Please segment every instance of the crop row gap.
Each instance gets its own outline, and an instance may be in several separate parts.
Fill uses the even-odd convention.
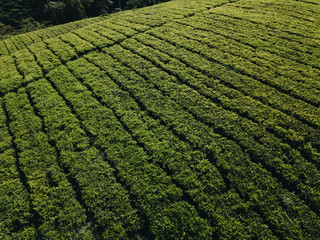
[[[314,2],[306,0],[292,0],[300,3],[301,3],[301,2],[313,5],[319,5],[319,3]]]

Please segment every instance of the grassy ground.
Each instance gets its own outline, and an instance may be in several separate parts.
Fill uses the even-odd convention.
[[[320,239],[320,2],[316,0],[231,0],[175,0],[151,7],[112,14],[103,18],[89,19],[15,36],[0,43],[0,239]]]

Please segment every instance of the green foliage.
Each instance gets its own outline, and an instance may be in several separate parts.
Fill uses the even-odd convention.
[[[165,210],[165,217],[160,217],[156,221],[157,227],[153,230],[158,239],[204,239],[209,238],[211,229],[207,226],[204,220],[199,219],[194,208],[190,207],[185,201],[181,203],[177,203]]]
[[[20,25],[20,21],[29,15],[30,11],[29,5],[28,1],[24,1],[24,0],[21,1],[17,0],[9,1],[5,1],[5,2],[2,0],[0,6],[0,22],[4,23],[5,24],[10,24],[14,26],[18,26]]]
[[[159,3],[169,1],[167,0],[128,0],[126,1],[125,2],[125,8],[128,9],[138,8],[152,5]]]
[[[120,12],[110,16],[87,19],[19,35],[0,41],[0,239],[276,239],[318,239],[320,235],[320,171],[319,52],[318,45],[319,5],[300,1],[278,1],[177,0],[144,9]],[[70,10],[70,18],[76,19],[92,15],[98,3],[107,7],[108,1],[74,1],[46,2],[46,10],[58,21],[66,21],[66,9]],[[142,5],[147,2],[127,1],[134,6]],[[41,6],[42,1],[32,1],[28,4]]]
[[[5,39],[9,37],[10,37],[10,35],[14,30],[14,28],[10,25],[6,25],[0,22],[0,40]],[[2,50],[1,52],[5,51],[1,49]]]
[[[45,23],[49,22],[55,24],[59,24],[86,18],[96,16],[110,12],[115,8],[119,8],[119,2],[110,0],[33,0],[29,1],[23,0],[14,0],[7,3],[2,3],[0,9],[0,35],[11,34],[16,32],[16,30],[10,26],[20,29],[18,32],[26,32],[41,28],[41,23]],[[163,0],[129,0],[127,1],[122,1],[122,7],[120,3],[120,8],[129,9],[153,5],[165,1]]]
[[[67,16],[65,16],[65,12],[66,6],[65,2],[59,1],[49,1],[48,3],[44,5],[44,14],[56,24],[66,22],[67,20]]]

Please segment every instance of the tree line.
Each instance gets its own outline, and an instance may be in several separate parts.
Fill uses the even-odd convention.
[[[5,34],[15,29],[20,29],[25,28],[26,31],[35,29],[40,27],[40,25],[45,26],[60,24],[85,18],[98,16],[103,14],[107,14],[116,11],[141,7],[147,6],[162,2],[169,1],[167,0],[91,0],[9,0],[0,0],[0,35]]]

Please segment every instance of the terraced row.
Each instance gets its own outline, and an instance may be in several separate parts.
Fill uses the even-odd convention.
[[[96,17],[94,18],[86,19],[74,22],[56,26],[39,30],[18,35],[11,37],[11,38],[0,41],[0,56],[10,55],[17,51],[24,49],[28,46],[34,43],[40,42],[46,39],[58,36],[67,33],[76,29],[82,28],[100,21],[102,21],[106,18],[100,17]]]

